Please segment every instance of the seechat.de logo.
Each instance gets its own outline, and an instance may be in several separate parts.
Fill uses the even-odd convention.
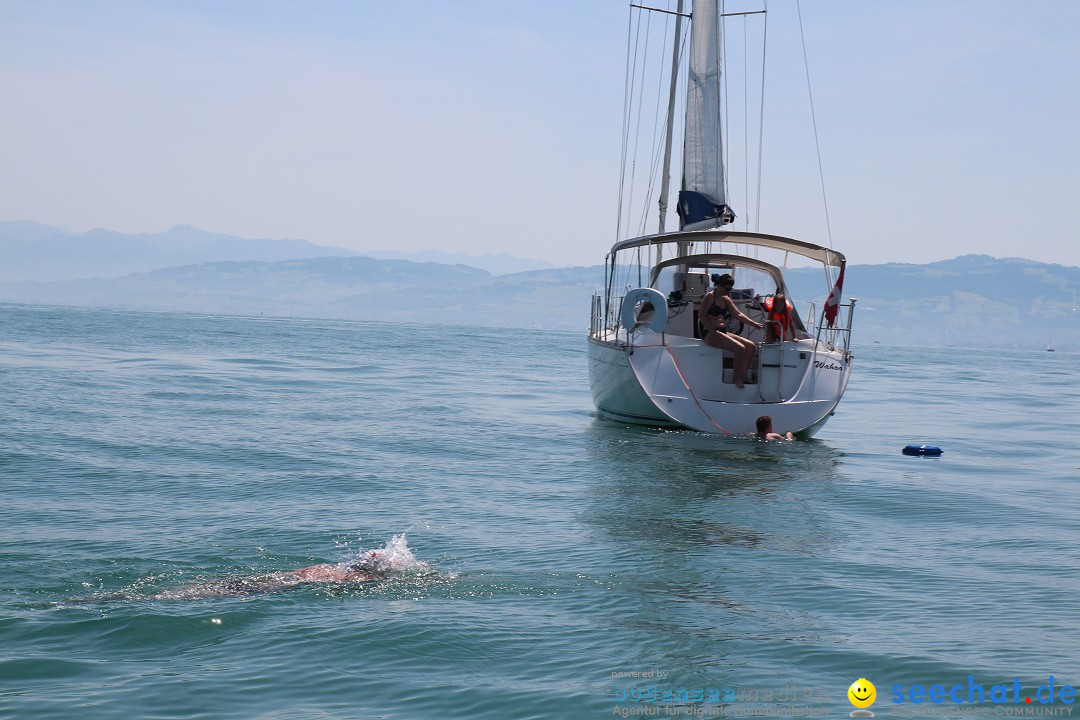
[[[1052,675],[1048,684],[1039,686],[1034,694],[1022,691],[1021,681],[1017,678],[1010,684],[1001,683],[986,687],[981,683],[977,683],[973,675],[969,675],[967,685],[957,683],[948,688],[943,684],[933,684],[928,687],[921,684],[914,684],[907,688],[899,684],[892,686],[892,703],[900,704],[906,701],[915,704],[927,703],[938,704],[948,701],[958,704],[974,704],[991,703],[1000,705],[1007,704],[1021,704],[1030,705],[1034,702],[1043,705],[1055,703],[1055,694],[1060,704],[1071,705],[1076,701],[1076,689],[1070,685],[1056,685]]]

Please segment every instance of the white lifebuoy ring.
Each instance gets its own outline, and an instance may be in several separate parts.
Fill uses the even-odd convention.
[[[649,324],[649,328],[657,333],[663,333],[667,323],[667,303],[662,293],[652,288],[638,288],[628,291],[623,300],[620,318],[622,326],[632,331],[637,324],[637,307],[639,303],[647,301],[654,306],[654,314]]]

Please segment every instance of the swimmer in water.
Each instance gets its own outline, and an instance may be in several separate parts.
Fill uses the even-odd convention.
[[[794,440],[794,436],[790,431],[782,435],[773,431],[771,417],[767,415],[763,415],[756,419],[756,430],[755,437],[766,441],[773,440],[785,440],[790,441]]]
[[[151,596],[152,599],[167,599],[174,600],[246,595],[284,590],[304,583],[346,583],[375,581],[385,578],[391,571],[390,564],[373,550],[367,557],[347,565],[319,564],[298,569],[249,577],[235,578],[219,581],[186,585]]]

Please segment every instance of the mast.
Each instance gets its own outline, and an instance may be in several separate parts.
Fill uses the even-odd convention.
[[[676,11],[674,42],[672,53],[671,75],[668,110],[667,115],[664,159],[662,167],[663,171],[659,201],[659,224],[658,233],[663,234],[666,230],[666,220],[671,174],[670,170],[673,140],[673,131],[678,74],[679,53],[684,0],[678,0]],[[658,253],[657,262],[660,261],[660,246],[658,246]]]

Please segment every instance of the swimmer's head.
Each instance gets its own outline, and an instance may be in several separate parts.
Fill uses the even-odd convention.
[[[349,565],[348,568],[351,571],[360,571],[375,575],[387,575],[391,570],[390,564],[384,557],[379,555],[376,551],[371,551],[370,554],[356,562]]]

